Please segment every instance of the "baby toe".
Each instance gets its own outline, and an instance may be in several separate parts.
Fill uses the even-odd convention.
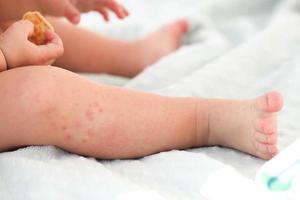
[[[265,154],[267,153],[257,152],[256,156],[260,158],[265,160],[269,160],[273,158],[277,153],[271,154],[269,153]]]
[[[261,110],[267,112],[277,112],[282,108],[283,104],[283,99],[280,93],[276,92],[270,92],[262,96],[257,99],[257,105],[256,107]]]
[[[256,148],[258,152],[265,154],[272,154],[272,155],[277,153],[278,151],[278,150],[275,144],[269,144],[257,142],[256,144]]]
[[[255,130],[259,132],[267,134],[271,134],[277,131],[276,117],[272,115],[273,116],[270,116],[264,119],[260,119],[256,120],[256,122],[254,124]]]
[[[174,32],[178,34],[183,34],[187,32],[189,28],[189,22],[185,19],[180,19],[174,22],[169,25],[170,29],[173,29]]]
[[[275,133],[270,134],[266,134],[259,132],[255,132],[255,137],[256,141],[261,143],[268,144],[276,144],[277,142],[277,134]]]

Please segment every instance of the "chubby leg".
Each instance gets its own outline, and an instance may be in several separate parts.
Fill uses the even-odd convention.
[[[104,36],[98,33],[94,33],[90,31],[71,24],[54,17],[48,17],[48,19],[62,39],[64,43],[65,53],[54,65],[76,72],[104,73],[123,76],[132,77],[143,71],[146,67],[160,59],[160,58],[169,54],[176,50],[181,44],[182,39],[188,28],[188,23],[186,20],[182,19],[166,25],[154,32],[141,39],[132,42],[128,42],[107,37]],[[6,21],[4,22],[0,22],[0,33],[4,32],[14,21]]]
[[[170,98],[132,91],[120,88],[99,85],[81,78],[75,74],[59,68],[38,66],[18,68],[0,73],[0,110],[2,114],[0,118],[0,150],[5,150],[27,145],[55,145],[75,153],[102,158],[128,158],[144,156],[157,152],[174,149],[184,149],[193,146],[195,140],[196,110],[196,100],[189,98]]]
[[[113,39],[103,36],[73,25],[56,18],[52,18],[48,17],[49,21],[53,24],[56,31],[61,37],[64,43],[65,51],[64,56],[57,61],[54,65],[73,71],[82,72],[106,73],[131,77],[136,75],[149,65],[155,62],[160,58],[176,50],[180,45],[185,32],[188,30],[188,22],[185,20],[179,20],[173,23],[167,25],[150,34],[144,38],[133,42],[129,42]]]
[[[37,66],[18,68],[0,73],[0,113],[0,147],[1,151],[28,145],[55,145],[72,152],[83,155],[109,159],[120,158],[134,158],[149,155],[157,152],[175,149],[183,149],[202,146],[217,145],[234,148],[264,159],[269,159],[277,153],[276,142],[277,144],[276,113],[282,108],[282,100],[280,94],[272,92],[252,100],[221,100],[193,98],[175,98],[159,96],[120,88],[101,85],[88,81],[69,71],[53,67]]]

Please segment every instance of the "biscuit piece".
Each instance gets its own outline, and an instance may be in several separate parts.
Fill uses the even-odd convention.
[[[54,32],[54,28],[53,27],[39,12],[35,11],[33,12],[28,12],[24,14],[23,19],[23,20],[27,20],[31,21],[34,25],[34,31],[33,35],[29,37],[29,40],[37,45],[43,45],[47,43],[47,39],[45,35],[45,32],[48,30]]]

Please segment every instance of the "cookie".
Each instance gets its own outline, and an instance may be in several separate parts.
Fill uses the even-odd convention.
[[[37,45],[43,45],[47,43],[47,39],[45,35],[46,30],[55,32],[53,26],[38,12],[36,11],[32,12],[28,12],[24,14],[23,19],[24,20],[28,20],[34,24],[34,31],[33,35],[29,37],[29,40]]]

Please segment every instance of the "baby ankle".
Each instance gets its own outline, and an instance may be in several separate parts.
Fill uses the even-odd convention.
[[[209,105],[208,100],[204,99],[200,99],[198,98],[196,102],[196,107],[195,112],[196,118],[195,116],[196,122],[194,123],[196,123],[195,142],[197,147],[201,146],[205,146],[209,145],[210,137],[210,132],[209,109]]]

